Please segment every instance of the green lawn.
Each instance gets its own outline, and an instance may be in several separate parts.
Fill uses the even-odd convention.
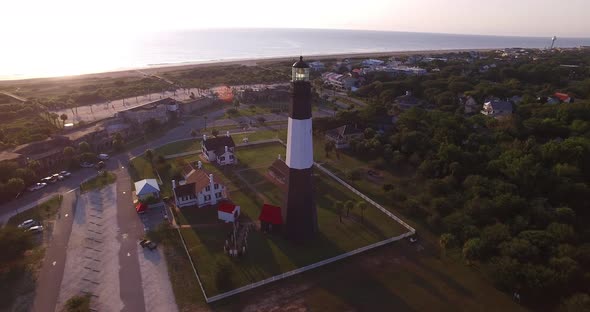
[[[55,216],[61,204],[62,196],[58,195],[43,203],[31,209],[19,213],[8,220],[7,224],[16,226],[26,220],[33,219],[40,222],[52,220]]]
[[[305,252],[301,252],[301,247],[293,244],[276,235],[267,235],[257,231],[251,232],[249,239],[249,254],[239,259],[231,259],[223,253],[223,243],[230,228],[228,225],[182,229],[182,233],[189,246],[189,251],[196,262],[199,273],[207,293],[210,296],[310,264],[406,232],[398,223],[386,217],[374,207],[368,207],[364,212],[364,223],[361,219],[361,212],[353,210],[349,217],[344,216],[342,224],[337,213],[332,207],[335,200],[362,200],[329,177],[317,172],[315,183],[319,230],[318,238],[305,247]],[[218,170],[216,174],[221,174],[224,180],[229,182],[231,200],[240,206],[244,219],[253,221],[257,220],[261,207],[264,202],[282,206],[283,194],[280,188],[265,178],[266,170],[280,152],[284,155],[285,148],[277,143],[258,147],[241,148],[237,153],[240,164],[233,170]],[[255,188],[256,192],[246,187],[236,175],[236,171]],[[231,282],[220,282],[224,270],[231,272]]]
[[[196,138],[194,139],[189,139],[175,142],[162,146],[158,148],[154,149],[155,155],[163,155],[163,156],[182,153],[197,150],[201,150],[201,138]]]
[[[116,175],[113,173],[107,171],[106,170],[104,175],[99,175],[85,182],[80,185],[80,189],[82,192],[86,192],[94,189],[98,189],[110,184],[114,183],[116,180]]]

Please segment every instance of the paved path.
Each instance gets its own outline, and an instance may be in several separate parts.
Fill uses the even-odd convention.
[[[39,312],[54,311],[55,309],[60,288],[56,286],[61,284],[66,260],[66,252],[72,227],[78,194],[76,191],[64,194],[55,224],[49,245],[45,253],[45,257],[42,264],[42,269],[37,280],[36,294],[33,305],[32,311]]]
[[[26,102],[27,100],[27,99],[13,94],[8,92],[3,92],[5,91],[1,92],[0,93],[1,94],[3,94],[17,100],[21,102]]]
[[[137,312],[146,311],[142,283],[142,278],[139,266],[137,243],[144,235],[143,228],[141,221],[132,205],[131,186],[131,180],[126,169],[121,168],[113,172],[117,175],[116,187],[117,195],[117,222],[120,234],[118,238],[121,245],[118,253],[119,265],[120,296],[124,304],[122,311]]]

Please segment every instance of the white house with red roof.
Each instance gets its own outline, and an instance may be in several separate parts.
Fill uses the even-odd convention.
[[[187,165],[183,171],[184,180],[177,182],[173,180],[172,183],[174,196],[177,208],[194,206],[199,207],[218,204],[217,203],[222,200],[227,199],[226,187],[216,178],[214,176],[203,169],[194,169],[191,165]]]
[[[240,214],[240,206],[238,206],[230,202],[226,201],[219,204],[217,209],[218,211],[218,219],[226,222],[235,222],[239,216]]]

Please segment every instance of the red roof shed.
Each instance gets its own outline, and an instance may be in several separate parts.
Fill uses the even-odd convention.
[[[283,223],[282,218],[281,208],[280,207],[274,206],[268,204],[264,204],[260,215],[259,218],[260,221],[269,223],[274,225],[278,225]]]
[[[137,213],[141,213],[145,212],[145,211],[148,207],[148,205],[143,203],[138,203],[136,206],[136,211]]]
[[[218,211],[221,211],[227,213],[234,213],[235,208],[236,206],[230,202],[224,202],[218,205]]]

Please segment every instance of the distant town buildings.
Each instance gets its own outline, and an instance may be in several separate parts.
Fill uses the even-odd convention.
[[[488,102],[484,103],[481,113],[487,116],[497,118],[501,118],[512,115],[513,111],[513,106],[511,102],[498,100],[493,100]]]
[[[357,85],[358,79],[353,77],[350,75],[345,75],[339,74],[332,72],[329,72],[322,74],[322,79],[324,84],[332,87],[338,90],[349,90]]]

